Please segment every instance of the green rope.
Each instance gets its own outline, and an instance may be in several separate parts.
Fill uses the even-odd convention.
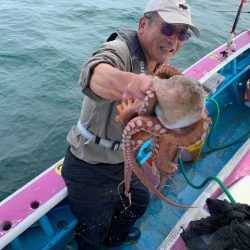
[[[214,151],[218,150],[223,149],[237,143],[247,136],[250,132],[250,130],[249,130],[242,136],[238,139],[232,142],[222,146],[215,147],[211,146],[211,141],[210,143],[211,137],[217,125],[219,117],[220,111],[219,106],[215,99],[211,98],[207,98],[206,100],[210,101],[215,105],[217,113],[216,114],[215,120],[213,121],[212,126],[209,133],[207,137],[206,144],[206,145],[210,150]]]
[[[210,181],[216,181],[230,200],[232,204],[236,205],[236,202],[228,190],[223,183],[218,177],[214,176],[210,176],[205,179],[200,185],[196,185],[191,182],[186,173],[184,167],[181,157],[178,158],[178,159],[181,172],[183,173],[185,179],[190,186],[196,189],[200,189],[204,187]],[[215,99],[211,98],[207,98],[206,100],[211,102],[215,105],[216,109],[216,115],[215,119],[212,124],[212,126],[206,140],[206,145],[209,149],[213,151],[222,149],[230,146],[237,143],[245,137],[250,133],[250,130],[238,139],[232,142],[222,146],[215,147],[211,146],[211,142],[210,142],[212,134],[213,134],[217,125],[220,113],[219,105],[218,104]]]
[[[205,179],[200,185],[196,185],[191,182],[191,181],[188,177],[185,171],[183,163],[181,157],[178,158],[180,168],[182,173],[183,173],[185,179],[190,186],[196,189],[200,189],[204,187],[208,182],[213,180],[217,182],[225,193],[231,202],[231,203],[235,205],[236,203],[236,202],[232,196],[229,191],[218,177],[214,176],[210,176]]]

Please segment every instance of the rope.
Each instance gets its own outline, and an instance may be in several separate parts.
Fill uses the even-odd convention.
[[[196,185],[192,183],[190,179],[188,177],[184,168],[184,166],[181,157],[178,158],[180,159],[178,159],[181,172],[183,173],[185,179],[189,185],[195,189],[200,189],[204,187],[208,182],[213,180],[217,182],[227,196],[231,202],[231,203],[235,205],[236,203],[236,202],[232,196],[229,191],[218,177],[214,176],[210,176],[205,179],[200,185]]]

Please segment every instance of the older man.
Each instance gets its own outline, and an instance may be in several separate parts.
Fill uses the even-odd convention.
[[[75,237],[80,249],[99,249],[103,241],[108,246],[117,246],[126,241],[137,240],[140,236],[140,230],[133,226],[136,220],[144,214],[149,201],[149,192],[134,175],[130,189],[132,196],[132,205],[128,206],[128,200],[123,192],[125,187],[118,188],[118,184],[122,182],[124,166],[120,143],[122,132],[122,127],[114,121],[117,114],[116,105],[123,99],[143,99],[147,90],[151,88],[151,77],[158,65],[168,62],[191,36],[190,29],[198,37],[200,31],[192,24],[189,5],[183,0],[149,0],[143,15],[140,19],[138,31],[126,30],[119,30],[111,35],[106,42],[93,55],[84,66],[81,73],[79,83],[85,96],[79,121],[77,126],[73,126],[68,135],[67,139],[70,145],[66,154],[63,167],[63,177],[68,188],[68,196],[72,210],[79,222],[74,231]]]

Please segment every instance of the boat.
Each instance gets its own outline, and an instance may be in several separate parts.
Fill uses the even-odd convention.
[[[228,188],[235,183],[239,183],[239,179],[250,175],[250,84],[247,83],[250,77],[250,29],[240,33],[231,40],[234,46],[233,50],[225,43],[201,59],[183,72],[187,76],[193,77],[202,83],[208,94],[206,105],[209,115],[212,119],[213,123],[206,141],[197,148],[189,148],[184,151],[178,164],[184,169],[173,176],[174,183],[170,182],[170,188],[163,191],[165,196],[177,203],[181,204],[198,206],[198,208],[177,208],[165,203],[152,195],[149,206],[144,216],[137,222],[137,226],[142,230],[142,235],[139,241],[130,245],[123,245],[115,249],[140,249],[152,250],[159,249],[186,249],[184,244],[180,237],[181,227],[186,227],[191,220],[205,215],[204,204],[208,197],[218,198],[223,193],[221,187]],[[77,249],[73,236],[73,229],[76,224],[76,219],[70,209],[67,197],[67,189],[61,176],[61,170],[64,159],[61,159],[38,176],[0,203],[0,249],[9,250],[58,249]],[[150,141],[143,146],[138,156],[138,160],[144,168],[150,165]],[[186,179],[198,186],[208,178],[207,184],[200,188],[193,188]],[[238,201],[238,191],[231,195],[231,201]],[[216,177],[222,182],[220,186],[212,177]],[[245,184],[249,187],[249,181]]]

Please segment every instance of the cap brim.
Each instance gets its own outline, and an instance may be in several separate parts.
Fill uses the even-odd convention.
[[[199,31],[186,16],[179,14],[175,12],[171,12],[159,11],[158,12],[160,16],[165,22],[173,24],[181,24],[188,25],[191,30],[196,36],[196,37],[200,37],[200,33]]]

